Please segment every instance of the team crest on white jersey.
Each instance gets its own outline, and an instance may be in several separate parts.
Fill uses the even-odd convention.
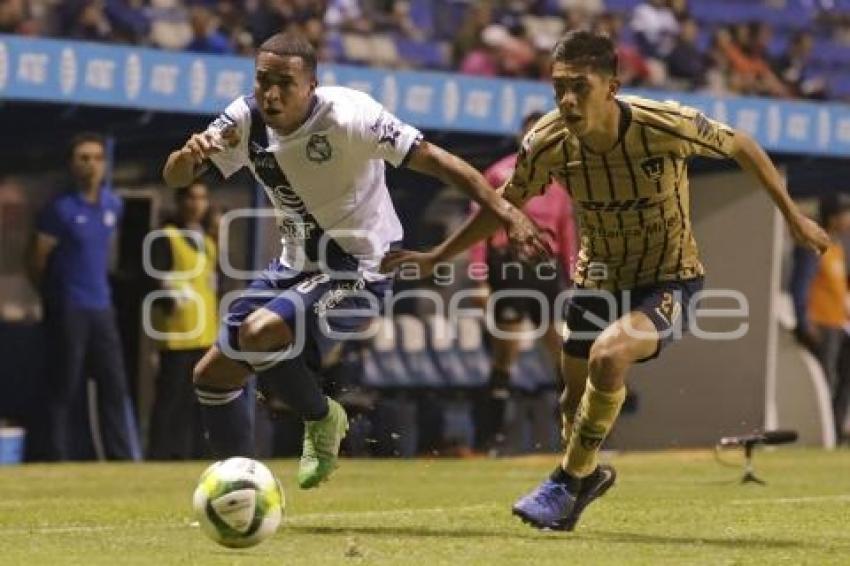
[[[332,155],[332,148],[328,139],[327,135],[321,134],[312,134],[309,139],[306,148],[306,153],[307,157],[311,162],[318,163],[322,163],[330,159]]]

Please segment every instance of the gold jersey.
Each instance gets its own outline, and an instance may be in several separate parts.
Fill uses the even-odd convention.
[[[671,101],[661,102],[623,95],[617,99],[622,112],[619,140],[607,153],[594,153],[570,133],[556,109],[540,119],[523,140],[515,171],[505,188],[505,196],[514,203],[520,204],[541,193],[553,177],[563,183],[572,197],[579,227],[580,245],[573,280],[583,287],[613,290],[629,289],[664,281],[690,279],[704,274],[691,226],[687,161],[692,155],[721,159],[730,157],[735,147],[734,131],[725,125],[707,118],[697,110]]]

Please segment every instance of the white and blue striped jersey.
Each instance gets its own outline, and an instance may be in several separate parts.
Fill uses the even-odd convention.
[[[346,87],[318,87],[315,92],[315,102],[305,123],[294,132],[284,136],[265,126],[252,96],[243,96],[233,102],[209,127],[212,132],[234,126],[239,129],[240,143],[210,157],[212,161],[226,178],[246,166],[262,185],[275,209],[283,245],[280,261],[286,266],[307,271],[317,270],[325,266],[338,271],[356,271],[368,279],[383,278],[378,272],[380,260],[393,242],[402,240],[402,227],[391,201],[385,181],[384,160],[397,167],[402,165],[422,136],[417,129],[400,121],[369,95]]]

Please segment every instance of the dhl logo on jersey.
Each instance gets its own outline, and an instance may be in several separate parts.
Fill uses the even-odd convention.
[[[616,212],[634,210],[640,210],[648,208],[655,204],[651,198],[647,197],[643,197],[636,199],[599,201],[591,200],[584,200],[578,202],[583,209],[590,211],[609,212]]]

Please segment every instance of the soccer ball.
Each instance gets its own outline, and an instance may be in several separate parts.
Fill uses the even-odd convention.
[[[195,515],[204,533],[217,543],[232,548],[242,548],[256,545],[275,533],[281,521],[284,504],[284,493],[278,481],[264,464],[248,458],[234,457],[211,465],[202,474],[193,497]]]

